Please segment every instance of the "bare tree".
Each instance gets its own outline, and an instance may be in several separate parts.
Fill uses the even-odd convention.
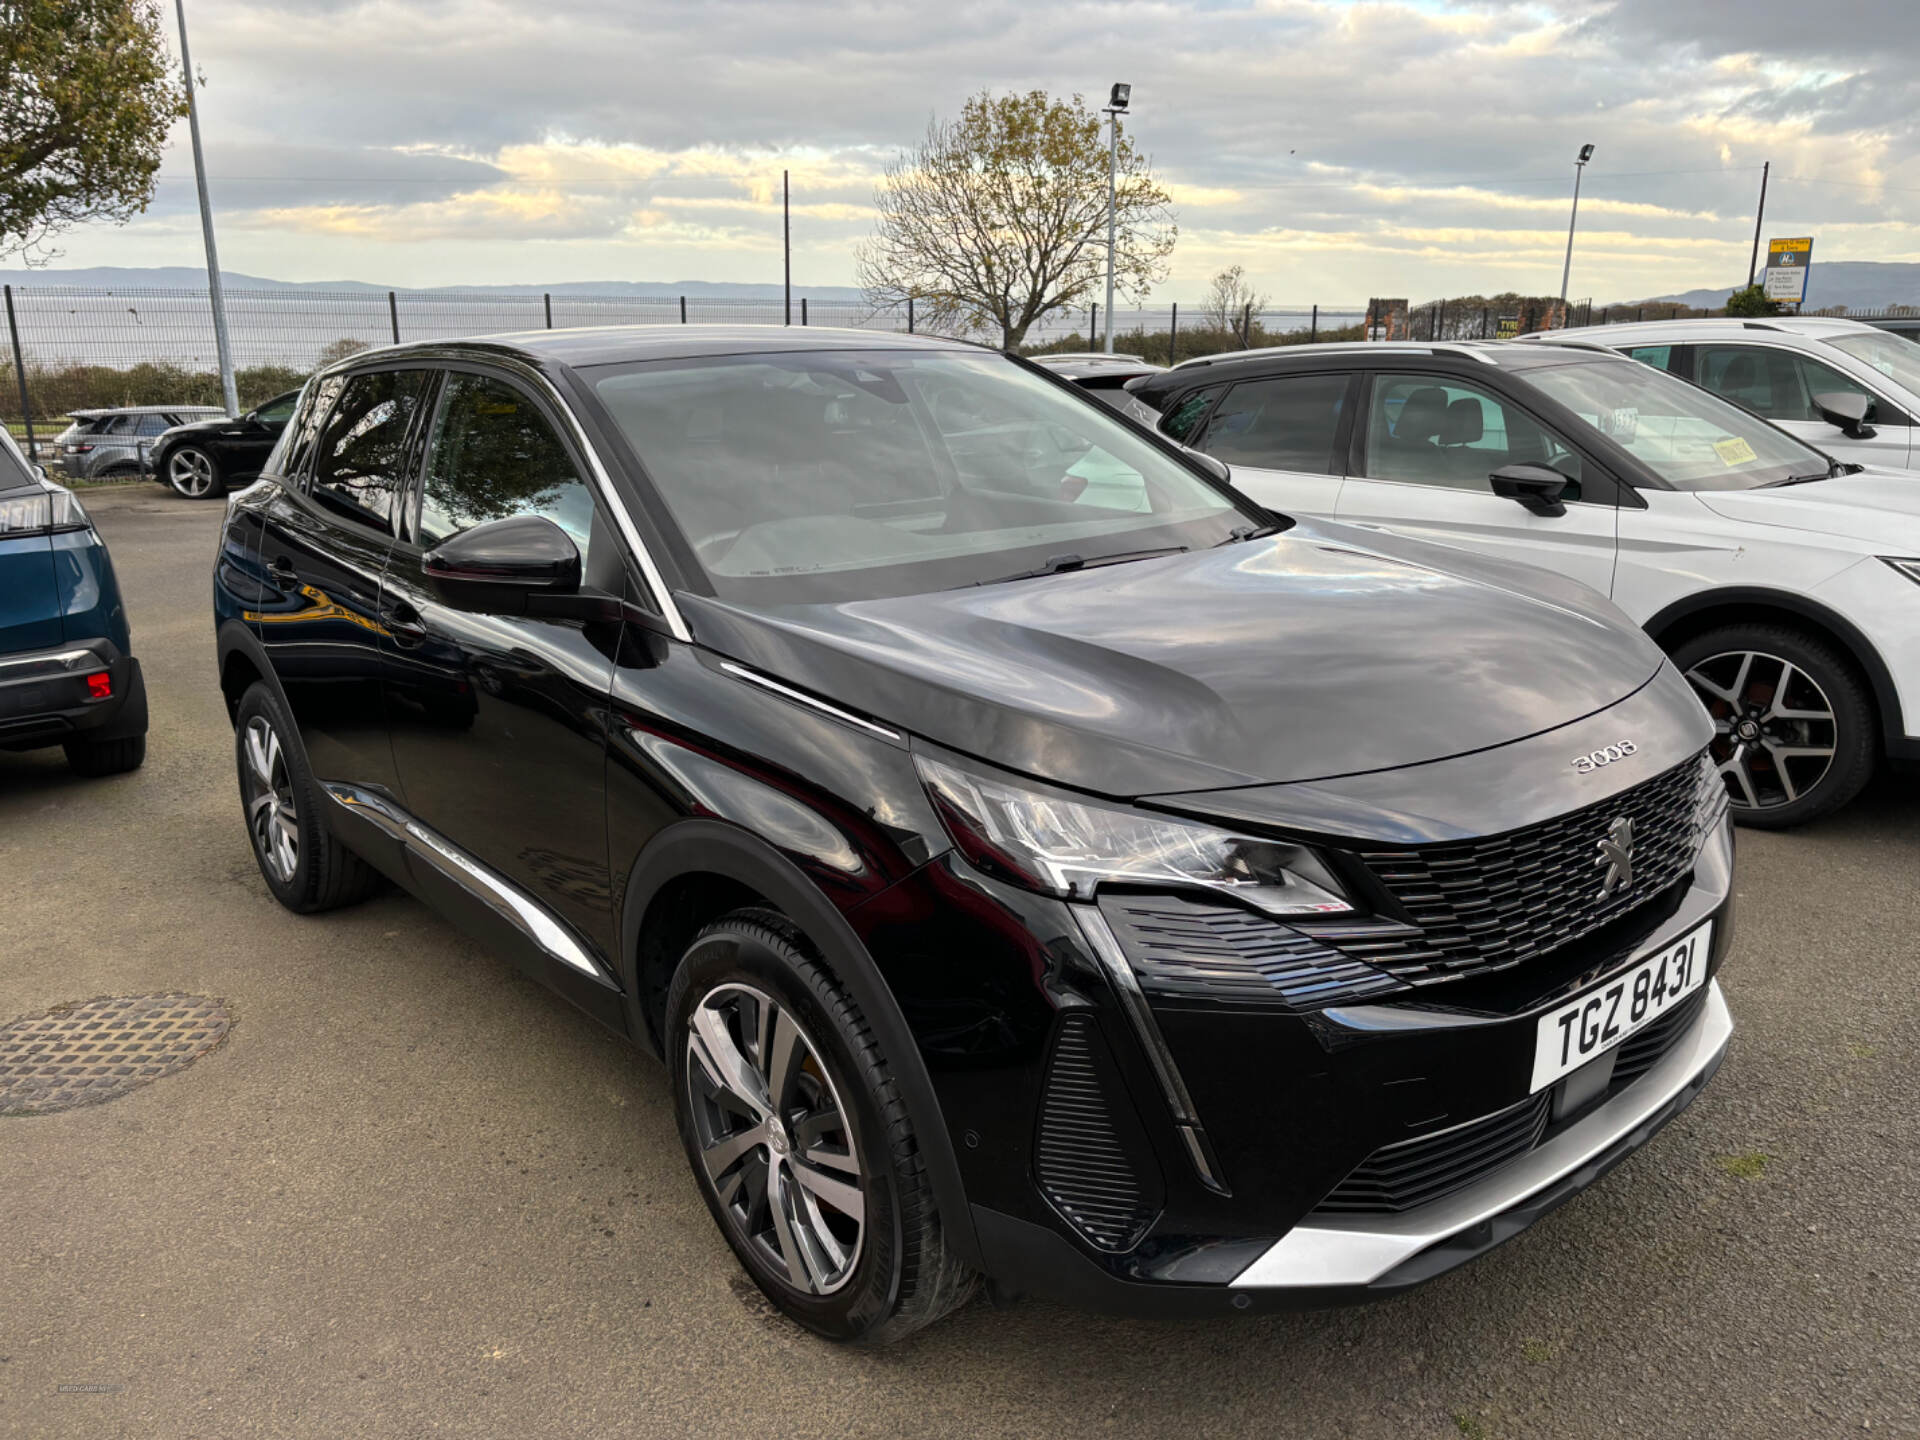
[[[1235,264],[1215,274],[1203,303],[1203,316],[1212,328],[1238,335],[1243,343],[1251,343],[1252,325],[1270,303],[1270,296],[1256,292],[1246,278],[1244,268]]]
[[[893,306],[911,298],[931,329],[998,331],[1003,348],[1016,347],[1039,318],[1083,305],[1104,287],[1109,156],[1100,118],[1077,94],[1067,103],[1037,91],[998,98],[985,91],[967,101],[958,120],[930,122],[924,141],[890,166],[876,193],[878,231],[858,252],[859,275],[872,304]],[[1148,162],[1121,133],[1115,194],[1117,290],[1136,300],[1163,278],[1177,233],[1167,192],[1153,179]]]

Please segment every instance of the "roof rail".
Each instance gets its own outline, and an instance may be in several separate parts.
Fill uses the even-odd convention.
[[[1307,353],[1342,352],[1363,348],[1372,353],[1425,354],[1445,353],[1462,355],[1492,365],[1499,363],[1480,347],[1488,342],[1468,341],[1432,341],[1399,340],[1385,342],[1343,341],[1261,347],[1195,357],[1180,362],[1174,368],[1201,368],[1209,365],[1257,358]]]

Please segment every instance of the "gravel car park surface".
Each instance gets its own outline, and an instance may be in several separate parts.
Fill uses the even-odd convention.
[[[208,581],[219,511],[140,485],[90,491],[86,503],[113,549],[150,690],[152,732],[146,768],[108,781],[72,777],[58,751],[0,756],[1,1024],[71,1001],[180,992],[224,1000],[231,1027],[218,1049],[109,1103],[0,1122],[0,1434],[40,1437],[283,1435],[1158,1435],[1178,1431],[1359,1437],[1920,1435],[1920,1092],[1914,1058],[1920,1039],[1920,779],[1883,775],[1839,818],[1800,832],[1740,834],[1740,937],[1722,980],[1739,1029],[1719,1076],[1693,1108],[1607,1179],[1492,1255],[1409,1295],[1368,1308],[1238,1321],[1149,1323],[982,1300],[897,1349],[832,1348],[778,1318],[740,1273],[687,1173],[662,1072],[400,893],[318,919],[281,910],[258,876],[237,808],[231,737],[215,682]]]

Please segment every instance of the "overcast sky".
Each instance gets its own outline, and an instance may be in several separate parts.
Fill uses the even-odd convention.
[[[290,280],[353,279],[401,285],[627,280],[779,281],[779,172],[793,171],[796,283],[849,284],[880,167],[973,91],[1039,88],[1097,98],[1115,78],[1134,84],[1133,132],[1176,197],[1181,235],[1161,298],[1197,298],[1213,270],[1237,261],[1281,303],[1559,288],[1574,152],[1596,143],[1582,195],[1572,294],[1614,300],[1745,279],[1761,162],[1773,161],[1767,233],[1816,235],[1816,260],[1920,260],[1920,30],[1912,0],[1498,0],[1339,4],[1334,0],[972,0],[968,3],[649,3],[645,0],[188,1],[204,133],[225,268]],[[201,263],[184,122],[150,214],[125,228],[91,227],[65,239],[62,266]]]

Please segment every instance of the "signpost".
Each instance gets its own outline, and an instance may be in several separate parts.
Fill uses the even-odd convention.
[[[1769,240],[1763,292],[1768,300],[1803,305],[1805,300],[1813,239],[1808,237]]]

